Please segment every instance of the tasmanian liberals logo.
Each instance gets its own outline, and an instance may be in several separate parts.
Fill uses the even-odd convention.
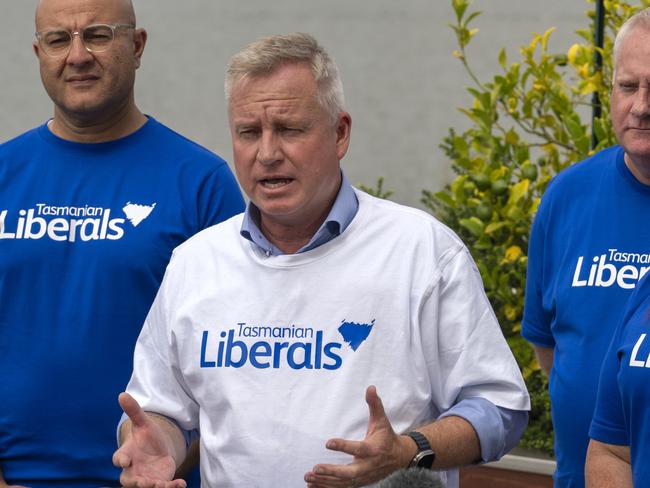
[[[591,266],[583,256],[578,257],[572,280],[572,287],[610,287],[614,285],[624,289],[632,289],[641,278],[650,270],[650,266],[640,266],[644,264],[650,264],[650,254],[642,253],[623,252],[616,249],[608,249],[607,253],[595,256],[591,260]]]
[[[244,322],[238,323],[237,327],[221,331],[217,336],[206,329],[202,332],[200,368],[240,368],[247,365],[257,369],[277,369],[287,366],[293,370],[308,369],[316,369],[335,370],[340,368],[343,362],[342,354],[345,343],[355,353],[369,336],[374,326],[374,318],[369,324],[343,321],[337,330],[343,342],[336,341],[324,342],[324,330],[316,330],[310,327],[258,325],[250,325]]]
[[[128,202],[122,209],[126,218],[112,215],[110,208],[95,207],[87,205],[83,206],[57,206],[40,203],[33,208],[19,210],[18,216],[8,216],[8,210],[0,210],[0,239],[29,239],[36,240],[46,238],[56,241],[66,241],[70,242],[100,240],[119,240],[124,236],[126,220],[135,228],[148,217],[157,204],[148,206]]]

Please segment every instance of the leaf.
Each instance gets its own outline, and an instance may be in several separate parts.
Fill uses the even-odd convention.
[[[504,260],[509,263],[512,263],[516,261],[519,257],[523,255],[523,253],[522,249],[518,246],[511,246],[506,250]]]
[[[441,192],[433,193],[433,198],[440,201],[445,204],[451,207],[453,207],[455,203],[454,199],[446,192]]]
[[[468,25],[473,19],[482,14],[482,12],[480,11],[476,11],[467,16],[467,17],[465,20],[465,25]]]
[[[550,27],[552,28],[547,29],[543,35],[542,37],[542,41],[541,42],[543,51],[547,50],[548,41],[550,36],[556,29],[555,27]]]
[[[459,221],[460,225],[467,229],[471,234],[478,237],[483,234],[484,230],[484,226],[483,222],[479,219],[475,217],[471,217],[468,219],[462,219]]]
[[[500,65],[505,69],[506,69],[507,59],[506,52],[505,48],[502,48],[499,53],[498,60]]]
[[[523,197],[527,195],[529,190],[530,182],[528,179],[524,179],[512,186],[509,199],[509,204],[515,204],[520,201]]]
[[[494,222],[496,223],[491,223],[486,226],[484,232],[489,235],[490,235],[503,228],[508,226],[508,223],[504,222]]]
[[[580,123],[579,118],[577,121],[576,118],[578,118],[571,115],[564,115],[562,119],[572,139],[577,140],[585,136],[585,131]]]
[[[469,6],[468,2],[465,0],[452,0],[452,6],[456,14],[457,19],[459,23],[460,23],[468,6]]]
[[[578,43],[572,45],[569,49],[567,53],[567,57],[570,64],[575,66],[576,65],[576,61],[579,55],[582,48]]]

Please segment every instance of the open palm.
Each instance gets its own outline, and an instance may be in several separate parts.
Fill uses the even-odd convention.
[[[180,479],[172,480],[176,469],[176,463],[173,456],[173,447],[169,439],[160,426],[147,415],[130,395],[124,393],[119,396],[120,405],[131,421],[131,434],[121,447],[116,451],[113,457],[113,464],[123,469],[120,480],[124,487],[150,488],[186,488],[186,482]]]

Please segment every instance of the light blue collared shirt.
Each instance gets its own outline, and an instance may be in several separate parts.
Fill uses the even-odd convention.
[[[465,399],[453,406],[439,417],[458,416],[470,423],[476,432],[480,442],[482,462],[487,462],[499,459],[516,445],[528,422],[528,412],[508,409],[497,406],[483,398],[476,397]],[[354,218],[359,206],[357,197],[347,177],[342,172],[342,181],[340,189],[331,210],[323,223],[308,243],[296,252],[300,253],[308,251],[326,243],[343,233]],[[244,216],[240,232],[242,236],[257,246],[268,256],[275,256],[285,254],[264,236],[259,227],[259,209],[249,202]]]
[[[350,183],[345,174],[341,172],[342,178],[341,187],[328,216],[308,243],[299,249],[297,253],[308,251],[328,242],[342,233],[352,221],[358,210],[358,200]],[[241,228],[240,234],[263,250],[267,256],[285,254],[280,250],[264,236],[259,227],[260,217],[259,210],[252,202],[247,205]]]

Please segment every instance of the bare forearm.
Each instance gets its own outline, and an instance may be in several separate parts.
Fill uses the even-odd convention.
[[[535,345],[534,348],[536,357],[539,364],[542,370],[548,375],[550,375],[553,363],[554,357],[554,349]]]
[[[434,469],[444,469],[472,464],[480,460],[480,445],[478,437],[474,429],[469,422],[460,417],[450,416],[416,429],[427,437],[436,456],[433,466]]]
[[[618,488],[632,488],[633,484],[630,461],[630,450],[628,446],[618,446],[602,443],[591,439],[588,450],[585,471],[587,488],[609,488],[615,486]]]

